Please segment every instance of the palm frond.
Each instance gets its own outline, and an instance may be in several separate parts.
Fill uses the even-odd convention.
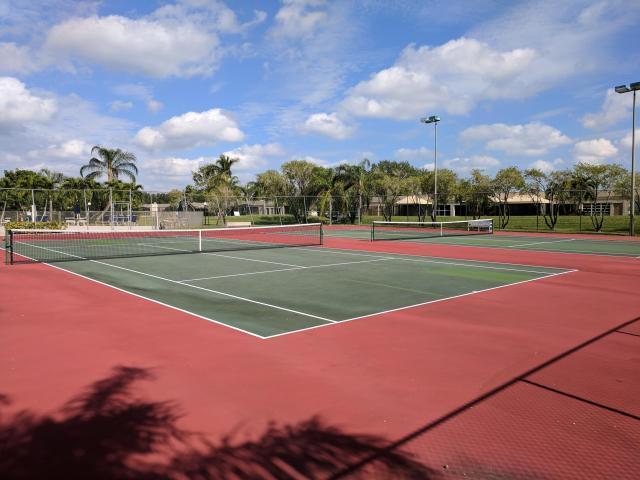
[[[100,171],[93,171],[86,175],[84,178],[88,180],[94,180],[104,173]]]
[[[137,166],[132,163],[127,162],[123,163],[120,163],[116,165],[113,165],[114,172],[115,171],[117,171],[121,169],[128,169],[134,171],[137,175],[138,171]]]
[[[135,182],[135,174],[131,171],[127,169],[121,168],[122,169],[114,170],[114,175],[116,178],[120,178],[122,176],[128,177],[131,181],[131,182]]]

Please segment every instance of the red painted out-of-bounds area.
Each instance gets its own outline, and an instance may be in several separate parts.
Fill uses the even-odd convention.
[[[4,471],[22,472],[15,477],[152,478],[635,478],[640,477],[640,259],[411,243],[371,242],[327,237],[326,247],[577,269],[571,273],[363,319],[263,340],[205,321],[42,264],[0,266],[0,390],[2,405],[0,448]]]

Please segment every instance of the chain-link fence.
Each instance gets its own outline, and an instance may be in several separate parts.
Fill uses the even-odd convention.
[[[573,190],[553,192],[547,195],[518,192],[497,195],[493,192],[445,193],[437,196],[411,193],[380,195],[352,194],[334,195],[329,192],[318,196],[254,196],[236,193],[192,191],[150,192],[138,190],[118,190],[105,188],[96,190],[0,189],[0,221],[4,224],[11,221],[40,223],[53,221],[66,226],[132,226],[159,229],[214,227],[234,222],[249,222],[256,225],[320,222],[327,224],[368,224],[375,220],[415,221],[493,218],[496,229],[530,231],[629,233],[631,205],[629,196],[607,191],[597,193]],[[634,197],[635,213],[640,212],[640,188]],[[640,230],[636,224],[636,233]]]

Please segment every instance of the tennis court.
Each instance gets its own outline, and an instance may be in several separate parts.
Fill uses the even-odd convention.
[[[540,234],[523,234],[502,232],[491,235],[454,235],[446,236],[430,235],[426,234],[421,238],[419,234],[412,236],[407,236],[406,229],[399,229],[396,235],[389,233],[380,236],[379,240],[415,242],[427,244],[443,244],[455,246],[467,246],[493,248],[502,248],[514,250],[525,250],[546,252],[633,257],[640,257],[640,241],[623,238],[617,239],[588,239],[581,236],[572,237],[568,235]],[[327,236],[339,238],[348,238],[369,241],[371,240],[371,226],[355,226],[353,227],[340,227],[333,229],[329,228],[324,232]]]
[[[533,266],[361,252],[321,248],[319,226],[311,224],[302,226],[233,230],[99,234],[71,233],[50,234],[26,233],[13,245],[16,257],[48,262],[67,271],[262,338],[326,326],[417,306],[566,273],[571,270]],[[195,251],[202,252],[196,255],[179,255]]]
[[[470,224],[459,230],[444,225],[432,226],[389,228],[372,241],[370,227],[303,225],[203,230],[11,231],[7,245],[8,264],[0,265],[0,287],[5,292],[0,353],[9,390],[0,394],[16,403],[9,430],[32,433],[38,446],[40,431],[52,439],[36,454],[59,458],[54,442],[73,452],[93,448],[87,438],[103,443],[105,428],[126,437],[118,454],[129,455],[129,438],[146,438],[148,419],[138,419],[139,408],[160,408],[151,423],[172,432],[156,443],[178,445],[173,452],[154,444],[141,450],[189,478],[201,471],[216,473],[202,478],[227,478],[230,463],[247,478],[392,478],[637,478],[640,439],[637,378],[640,323],[637,292],[640,268],[635,241],[492,233],[492,229]],[[210,449],[182,442],[182,431],[201,432]],[[549,248],[568,244],[590,250],[584,255]],[[68,448],[69,429],[80,434],[77,448]],[[123,405],[136,410],[123,430]],[[24,451],[23,436],[10,443],[13,452]],[[320,469],[305,467],[316,460]]]

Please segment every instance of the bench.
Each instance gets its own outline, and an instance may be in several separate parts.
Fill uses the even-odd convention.
[[[243,221],[245,222],[227,222],[225,223],[225,227],[233,228],[234,227],[251,227],[252,223],[249,221],[250,222]]]

